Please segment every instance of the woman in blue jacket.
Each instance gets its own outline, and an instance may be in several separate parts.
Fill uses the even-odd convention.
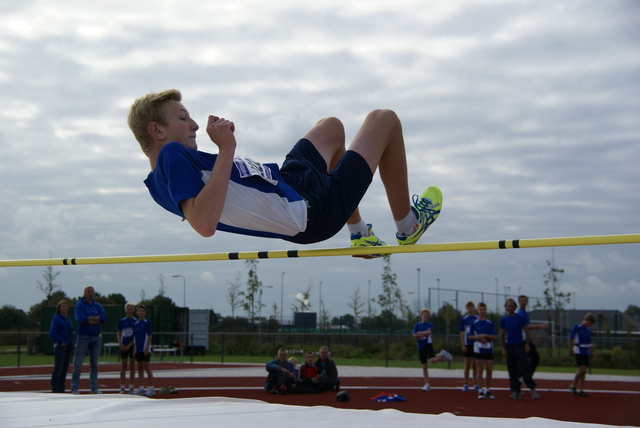
[[[73,352],[73,335],[72,324],[68,317],[69,304],[64,300],[58,302],[56,313],[52,320],[49,333],[50,338],[53,342],[54,360],[54,367],[51,379],[52,393],[64,393],[66,377],[68,369]]]

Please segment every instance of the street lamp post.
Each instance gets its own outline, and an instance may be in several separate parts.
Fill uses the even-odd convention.
[[[319,286],[319,305],[318,312],[320,324],[321,323],[323,323],[323,310],[322,291],[322,287],[323,281],[320,281]],[[322,324],[321,324],[321,328],[323,327]]]
[[[420,287],[420,268],[417,268],[417,277],[418,295],[418,310],[422,309],[421,308],[421,292]]]
[[[282,272],[281,277],[281,305],[280,309],[281,313],[281,318],[280,323],[281,329],[283,325],[283,313],[284,309],[283,302],[283,290],[284,278],[285,272]]]
[[[371,318],[371,280],[368,280],[368,301],[367,299],[368,305],[368,318]]]
[[[183,280],[183,306],[186,307],[187,307],[186,302],[186,280],[185,276],[181,275],[172,275],[173,278],[177,278],[181,277]]]

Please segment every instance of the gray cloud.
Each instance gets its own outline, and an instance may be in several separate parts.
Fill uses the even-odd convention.
[[[185,104],[201,125],[209,113],[228,117],[237,124],[238,151],[266,161],[280,162],[290,146],[322,116],[335,115],[342,119],[351,138],[368,110],[381,107],[396,109],[404,123],[412,192],[419,193],[429,184],[439,184],[445,193],[444,211],[424,242],[445,242],[638,232],[640,106],[638,8],[633,1],[588,2],[421,2],[405,0],[394,3],[300,5],[294,2],[265,3],[244,1],[223,5],[195,2],[159,6],[153,2],[3,2],[0,11],[8,24],[0,27],[0,147],[1,214],[0,221],[0,258],[4,259],[94,256],[185,253],[291,248],[284,242],[220,234],[209,240],[198,237],[184,222],[156,207],[141,183],[150,168],[125,124],[129,103],[146,92],[173,87],[182,89]],[[422,254],[394,256],[392,266],[406,295],[417,286],[416,268],[420,268],[424,298],[439,278],[442,287],[492,293],[507,287],[539,297],[550,249]],[[167,294],[181,304],[181,284],[173,284],[172,273],[188,276],[188,305],[229,312],[223,293],[238,272],[245,272],[242,262],[140,264],[136,265],[63,267],[60,279],[67,294],[76,295],[90,282],[102,293],[120,292],[135,302],[142,291],[155,296],[160,273],[166,275]],[[563,289],[578,293],[578,307],[623,308],[640,297],[637,245],[561,248],[554,251],[557,264],[565,269]],[[285,312],[310,281],[315,285],[310,301],[317,308],[317,284],[322,280],[325,304],[333,316],[348,312],[343,296],[357,286],[377,296],[382,263],[331,257],[326,260],[276,260],[259,262],[262,282],[279,288],[281,272],[285,272]],[[40,268],[0,268],[0,286],[13,292],[0,303],[26,308],[42,299],[35,285],[42,272]],[[378,177],[361,206],[364,215],[380,236],[391,242],[395,231]],[[316,247],[341,247],[348,244],[346,231]],[[206,151],[216,150],[201,131],[198,144]],[[279,302],[279,290],[265,290],[265,301]]]

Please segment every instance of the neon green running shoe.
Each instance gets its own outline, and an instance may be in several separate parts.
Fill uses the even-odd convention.
[[[369,247],[388,246],[385,242],[381,240],[373,233],[371,224],[367,224],[368,228],[368,232],[369,236],[364,236],[358,233],[351,234],[351,247]],[[353,257],[356,257],[368,259],[377,258],[385,256],[387,254],[373,254],[369,255],[353,255]]]
[[[412,209],[418,218],[417,227],[411,235],[400,235],[396,234],[397,242],[401,245],[411,245],[416,243],[424,233],[439,216],[442,206],[443,199],[441,190],[435,186],[429,186],[418,198],[418,195],[413,195],[413,205]]]

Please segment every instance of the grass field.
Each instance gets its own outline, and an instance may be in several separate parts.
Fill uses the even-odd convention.
[[[0,355],[0,367],[7,367],[43,365],[53,365],[53,355],[35,355],[21,354],[18,361],[18,354],[4,353]],[[386,363],[382,360],[366,359],[351,359],[335,358],[336,365],[343,366],[384,367]],[[263,364],[270,359],[270,356],[261,357],[257,356],[238,356],[224,355],[224,363],[240,363]],[[631,376],[640,376],[640,370],[626,370],[593,368],[593,374]],[[400,367],[417,368],[420,364],[415,360],[389,360],[388,367]],[[577,370],[573,367],[549,367],[539,366],[536,371],[541,372],[564,373],[573,373]],[[221,359],[219,355],[193,356],[193,362],[207,362],[220,363]],[[463,363],[455,360],[448,366],[445,362],[432,366],[435,368],[463,369]],[[100,363],[113,363],[118,362],[118,356],[112,355],[111,357],[101,356]],[[496,364],[493,370],[500,371],[506,371],[506,365]],[[185,356],[182,360],[179,356],[176,361],[192,362],[191,356]],[[165,360],[172,361],[172,357]]]

